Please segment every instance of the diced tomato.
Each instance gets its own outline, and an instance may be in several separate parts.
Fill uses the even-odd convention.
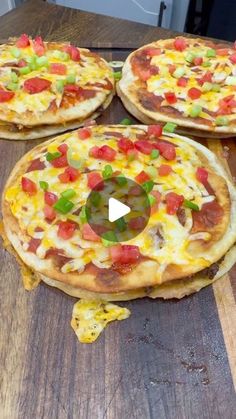
[[[176,68],[176,65],[170,64],[168,64],[167,67],[169,68],[169,72],[171,75],[175,72]]]
[[[179,195],[173,192],[168,192],[165,197],[167,208],[167,213],[170,215],[174,215],[182,204],[183,204],[184,200],[184,199],[183,195]]]
[[[59,179],[61,183],[67,183],[76,181],[79,178],[80,174],[79,170],[78,170],[75,168],[71,167],[67,167],[63,173],[58,176]]]
[[[145,48],[144,50],[145,54],[149,56],[150,57],[152,57],[157,56],[161,54],[161,50],[160,48],[150,47],[149,48]]]
[[[174,160],[176,157],[176,151],[174,145],[170,143],[163,141],[160,140],[155,143],[155,148],[157,148],[162,156],[167,160]]]
[[[23,59],[22,59],[18,61],[17,67],[21,67],[19,68],[27,66],[27,62]]]
[[[201,95],[201,91],[199,89],[192,87],[194,88],[190,88],[188,91],[188,96],[193,100],[198,99]]]
[[[148,127],[148,131],[147,131],[149,136],[153,136],[158,138],[159,137],[162,135],[162,127],[163,126],[155,124],[157,125],[149,125]]]
[[[67,72],[67,66],[65,64],[59,63],[51,63],[49,69],[49,73],[61,75],[65,75]]]
[[[88,223],[86,223],[82,225],[82,235],[83,239],[91,241],[98,242],[101,240],[99,236],[95,233]]]
[[[174,92],[166,92],[164,95],[166,100],[169,104],[173,104],[177,102],[177,98]]]
[[[229,49],[227,48],[219,48],[221,49],[217,49],[217,55],[223,56],[227,56],[229,53]]]
[[[56,212],[52,206],[46,205],[45,206],[43,211],[44,211],[45,218],[50,221],[53,221],[56,217]]]
[[[87,139],[91,137],[91,129],[89,128],[83,128],[78,130],[78,135],[81,140],[83,140]]]
[[[172,169],[170,165],[163,164],[159,167],[158,172],[160,176],[165,176],[169,175],[172,171]]]
[[[196,176],[197,180],[203,184],[205,184],[208,180],[208,172],[205,168],[201,167],[198,167],[196,172]]]
[[[63,143],[59,146],[58,147],[58,151],[63,155],[65,155],[67,153],[68,149],[68,145],[64,143]]]
[[[67,156],[65,155],[63,155],[55,159],[50,162],[51,163],[53,167],[58,168],[62,168],[68,166]]]
[[[0,103],[7,102],[11,100],[14,96],[15,94],[14,92],[2,90],[0,88]]]
[[[51,81],[41,78],[37,77],[33,77],[35,78],[27,79],[24,83],[24,89],[27,93],[32,94],[40,93],[41,92],[49,89],[51,85]]]
[[[180,87],[186,87],[188,82],[188,79],[184,77],[180,77],[177,81],[177,85]]]
[[[36,183],[29,179],[30,178],[22,177],[21,181],[22,189],[23,191],[27,193],[31,196],[35,195],[37,192],[37,187]]]
[[[42,36],[37,36],[33,42],[33,47],[35,54],[39,56],[43,56],[45,53],[45,45],[41,37]]]
[[[72,45],[67,45],[66,47],[65,45],[64,51],[68,53],[69,54],[71,59],[74,61],[80,61],[80,53],[79,49]]]
[[[35,254],[36,254],[37,249],[40,245],[41,243],[41,239],[31,238],[30,242],[29,242],[27,251],[31,252]]]
[[[140,68],[139,70],[138,68],[138,75],[140,79],[140,80],[145,81],[147,81],[151,76],[151,74],[150,69],[144,69]]]
[[[45,204],[50,205],[48,206],[52,206],[57,202],[58,198],[57,195],[51,192],[45,191],[44,196],[44,200]]]
[[[40,158],[38,158],[33,160],[32,160],[27,170],[27,173],[32,171],[39,170],[43,170],[45,167],[45,163],[40,160]]]
[[[174,46],[176,50],[181,51],[185,50],[186,49],[188,44],[187,43],[185,39],[183,38],[178,38],[174,40]]]
[[[194,65],[197,66],[201,65],[203,62],[203,58],[201,57],[195,57],[193,60]]]
[[[145,140],[138,140],[137,142],[136,140],[134,144],[136,149],[142,153],[147,155],[151,154],[152,151],[154,147],[153,147],[152,143],[149,142]]]
[[[58,227],[57,236],[65,240],[71,239],[74,234],[76,228],[76,224],[72,222],[68,221],[63,221],[59,223]]]
[[[141,171],[135,178],[135,180],[139,183],[143,183],[151,179],[149,175],[144,171]]]
[[[206,82],[212,82],[212,80],[213,74],[209,71],[207,71],[199,80],[198,78],[198,83],[199,85],[203,85]]]
[[[151,208],[151,215],[155,213],[156,212],[157,212],[161,199],[161,193],[159,191],[153,190],[150,194],[155,197],[155,201],[152,205]]]
[[[78,85],[74,84],[66,84],[64,87],[64,92],[71,93],[79,93],[80,90],[78,89],[80,89]]]
[[[224,214],[224,211],[220,204],[218,203],[216,199],[212,201],[204,204],[203,204],[200,210],[201,211],[194,211],[192,212],[193,222],[193,226],[191,230],[192,234],[199,231],[203,231],[207,229],[212,228],[221,222],[222,218]]]
[[[27,36],[24,32],[20,37],[20,38],[17,39],[16,44],[17,48],[25,48],[29,46],[30,45],[30,41],[28,35]]]
[[[104,186],[103,179],[100,173],[92,172],[87,174],[88,186],[91,189],[98,190],[102,190]]]
[[[140,216],[138,217],[132,218],[129,222],[128,226],[130,226],[128,227],[134,230],[141,230],[145,227],[146,223],[146,221],[144,217]]]
[[[232,56],[231,54],[229,58],[230,60],[233,64],[236,64],[236,54],[232,54]]]
[[[126,154],[129,150],[133,150],[134,148],[134,143],[132,141],[125,137],[121,137],[118,141],[118,147],[120,151]]]
[[[28,35],[24,34],[22,34],[18,39],[16,42],[16,47],[19,48],[25,48],[30,45],[30,41]]]
[[[236,102],[235,97],[234,95],[230,95],[225,97],[224,98],[219,100],[219,111],[218,113],[222,115],[222,114],[224,115],[231,114],[232,112],[232,108],[235,108],[236,106]]]
[[[126,154],[127,154],[128,160],[128,161],[132,161],[136,159],[138,159],[138,154],[139,154],[137,150],[135,149],[129,149]]]
[[[116,151],[110,147],[106,145],[105,145],[101,147],[96,146],[92,147],[89,152],[89,156],[92,157],[108,161],[114,161],[116,155]]]
[[[117,244],[119,245],[112,246],[109,248],[110,256],[112,260],[114,263],[118,262],[124,264],[134,263],[138,261],[141,255],[138,246],[130,245],[125,245]]]

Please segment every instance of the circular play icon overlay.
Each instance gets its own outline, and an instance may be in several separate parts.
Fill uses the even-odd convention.
[[[102,181],[96,185],[90,193],[87,200],[85,208],[87,220],[93,230],[102,240],[105,244],[127,241],[134,238],[143,231],[147,224],[150,216],[150,209],[149,186],[147,181],[142,186],[132,180],[121,175]]]

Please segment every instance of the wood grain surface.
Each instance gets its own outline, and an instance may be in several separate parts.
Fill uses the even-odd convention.
[[[42,285],[30,293],[24,290],[20,278],[19,269],[13,258],[1,246],[0,251],[0,419],[143,419],[234,419],[236,410],[235,388],[236,384],[236,267],[222,280],[192,296],[178,301],[168,301],[143,299],[122,304],[130,309],[132,314],[128,320],[111,324],[94,345],[80,345],[70,326],[72,307],[76,300],[55,289]],[[18,9],[0,18],[0,37],[16,36],[23,32],[42,35],[51,40],[70,40],[78,44],[102,48],[101,55],[107,59],[125,59],[129,51],[119,50],[128,47],[132,48],[155,39],[173,36],[170,31],[68,9],[38,1],[26,3]],[[18,142],[0,141],[0,192],[15,162],[28,150],[35,146],[40,141]],[[232,176],[236,176],[236,144],[232,138],[224,141],[202,141],[216,153]],[[112,104],[99,119],[98,123],[117,123],[128,114],[116,97]],[[114,45],[116,50],[103,50]]]

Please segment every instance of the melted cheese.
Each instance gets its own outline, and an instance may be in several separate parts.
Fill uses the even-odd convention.
[[[126,308],[120,307],[114,304],[108,303],[98,300],[79,300],[74,306],[72,316],[71,325],[75,332],[78,339],[81,343],[90,343],[94,342],[109,323],[116,320],[122,320],[126,319],[131,315],[130,311]]]

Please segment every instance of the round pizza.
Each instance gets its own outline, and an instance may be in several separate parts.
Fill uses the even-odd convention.
[[[94,125],[61,135],[35,147],[18,162],[10,175],[3,194],[2,209],[5,233],[20,261],[29,267],[37,278],[74,296],[110,300],[124,300],[146,296],[152,297],[179,298],[198,290],[222,276],[236,261],[236,251],[234,245],[236,238],[236,191],[214,154],[199,143],[174,133],[164,133],[160,125],[112,126],[98,126]],[[125,185],[124,179],[130,179],[147,194],[150,208],[149,219],[142,231],[123,242],[117,240],[114,231],[110,231],[110,238],[99,233],[91,224],[91,213],[85,210],[88,199],[92,191],[97,204],[105,181],[112,177],[118,184]],[[123,229],[138,230],[143,221],[140,213]],[[124,193],[139,207],[137,189],[124,187]],[[147,211],[143,205],[143,214]]]
[[[236,133],[236,47],[228,44],[217,43],[207,40],[178,37],[174,39],[160,40],[144,46],[129,55],[123,68],[122,78],[118,86],[118,92],[126,108],[141,121],[148,124],[159,122],[174,122],[179,126],[179,130],[193,134],[220,137],[229,136]]]
[[[80,126],[88,119],[97,117],[111,102],[114,92],[114,78],[112,69],[102,58],[86,49],[78,48],[70,44],[48,42],[44,42],[39,35],[33,40],[23,33],[19,39],[12,41],[7,44],[0,45],[0,138],[20,140],[39,138],[62,132]]]

